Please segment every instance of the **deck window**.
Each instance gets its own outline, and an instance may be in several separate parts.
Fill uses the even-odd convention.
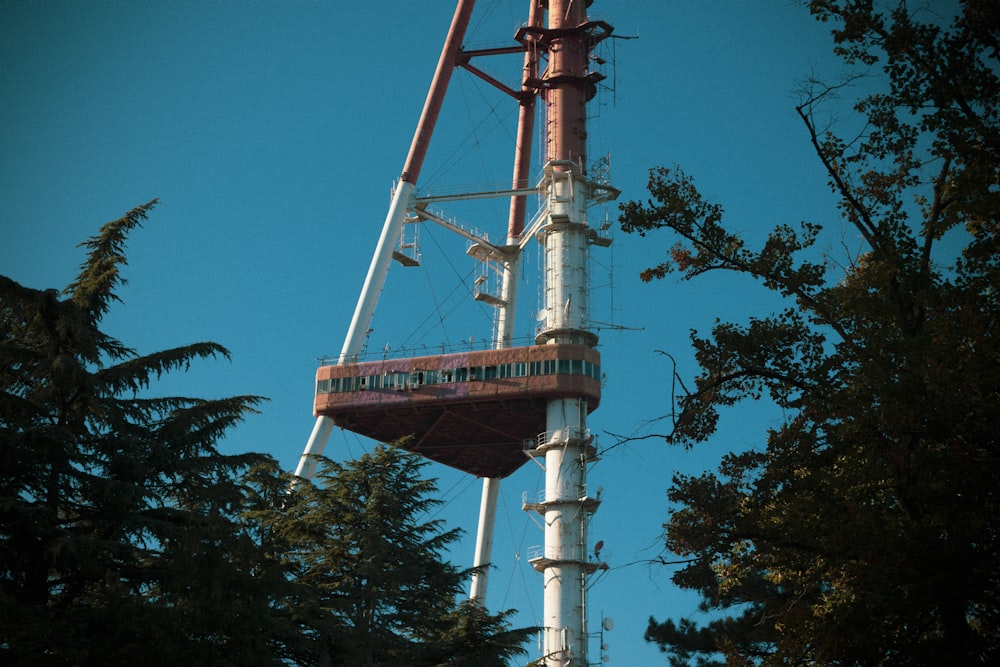
[[[515,361],[505,364],[422,370],[404,370],[386,371],[381,374],[361,375],[317,380],[315,386],[316,394],[383,389],[416,389],[426,385],[489,381],[497,379],[520,378],[555,374],[581,376],[601,381],[600,365],[584,359],[557,359]],[[343,372],[359,372],[359,368],[349,369],[344,367]],[[528,355],[517,355],[523,359]]]

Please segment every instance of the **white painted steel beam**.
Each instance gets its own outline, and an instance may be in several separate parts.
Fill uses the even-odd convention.
[[[385,283],[396,242],[400,237],[409,201],[414,189],[413,184],[401,180],[396,188],[352,318],[338,362],[344,363],[358,358],[373,317],[378,300]],[[324,451],[334,425],[333,420],[327,417],[319,416],[294,474],[301,479],[311,479],[315,473],[317,459]]]
[[[338,362],[343,363],[357,360],[368,332],[392,259],[392,252],[401,234],[405,218],[414,188],[414,184],[400,180],[395,188],[388,212],[353,315]]]
[[[506,189],[501,189],[464,193],[453,193],[438,195],[420,195],[415,198],[416,204],[455,201],[461,201],[503,197],[537,195],[539,190],[534,187],[522,187],[524,188]]]
[[[501,480],[492,478],[484,478],[479,517],[473,565],[474,569],[470,590],[470,599],[481,602],[485,600],[488,584],[495,525],[495,521],[498,497]]]
[[[525,51],[522,88],[527,94],[521,98],[513,169],[511,199],[508,220],[507,247],[514,250],[503,254],[503,280],[501,290],[501,303],[497,312],[496,329],[497,348],[509,347],[514,335],[514,327],[518,297],[518,283],[521,251],[523,247],[518,244],[523,231],[525,212],[525,198],[530,192],[522,192],[519,186],[526,182],[531,163],[530,150],[533,138],[535,98],[534,91],[528,88],[528,80],[537,75],[539,53],[530,49]],[[473,576],[470,598],[484,606],[488,580],[488,568],[490,564],[495,523],[496,506],[500,479],[484,479],[481,511],[474,557],[474,568],[478,570]],[[527,24],[533,26],[539,25],[541,5],[532,1]]]

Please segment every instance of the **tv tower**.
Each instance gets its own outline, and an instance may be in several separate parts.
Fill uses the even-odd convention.
[[[459,0],[430,88],[339,358],[318,370],[314,411],[318,418],[295,474],[309,480],[334,425],[387,443],[408,437],[404,447],[431,459],[484,478],[471,593],[473,600],[485,599],[499,481],[532,459],[545,470],[545,494],[524,504],[524,509],[543,516],[545,547],[528,560],[542,576],[544,593],[542,661],[548,666],[587,666],[588,641],[586,596],[588,576],[604,566],[588,548],[587,527],[601,500],[587,486],[587,470],[597,453],[586,421],[601,399],[601,367],[588,312],[588,269],[590,248],[610,243],[588,224],[588,207],[617,198],[618,190],[587,177],[587,106],[603,76],[590,68],[592,50],[614,30],[607,22],[589,19],[581,0],[529,0],[528,17],[508,47],[464,51],[462,44],[475,0]],[[369,361],[361,359],[361,351],[392,260],[415,263],[401,243],[405,224],[437,224],[466,238],[471,256],[496,268],[502,277],[499,295],[477,290],[476,298],[497,307],[495,338],[492,349]],[[514,99],[520,108],[511,189],[424,197],[415,188],[452,73],[460,66]],[[541,244],[543,300],[533,345],[516,346],[513,339],[521,254],[532,239]],[[510,197],[507,237],[499,246],[453,222],[433,208],[455,199]],[[508,87],[474,65],[476,58],[523,53],[520,88]],[[529,184],[535,105],[540,99],[545,108],[545,154],[540,181]],[[528,197],[538,198],[538,208],[530,221],[525,220]]]

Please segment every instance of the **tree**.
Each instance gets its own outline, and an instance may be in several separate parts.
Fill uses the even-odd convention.
[[[372,453],[343,464],[324,460],[314,484],[299,483],[280,509],[257,515],[270,537],[273,553],[279,554],[295,580],[312,594],[296,611],[313,646],[296,658],[299,664],[338,665],[504,665],[506,658],[525,652],[521,647],[531,630],[510,630],[507,620],[511,612],[489,615],[480,606],[456,603],[468,574],[443,560],[445,549],[459,537],[457,529],[446,530],[441,520],[429,518],[440,501],[433,498],[436,482],[420,476],[426,460],[393,446],[377,445]]]
[[[863,94],[853,106],[864,126],[854,137],[842,138],[822,125],[822,108],[849,87],[814,83],[797,109],[839,202],[840,215],[863,238],[864,252],[846,258],[846,270],[837,270],[816,252],[823,226],[810,222],[776,227],[757,251],[724,225],[722,207],[704,199],[683,170],[658,168],[651,171],[648,201],[621,204],[623,230],[644,235],[668,229],[679,238],[665,262],[641,274],[648,282],[678,270],[686,281],[712,271],[730,271],[757,281],[787,299],[788,308],[741,324],[718,322],[707,337],[691,334],[700,373],[677,404],[668,441],[690,447],[712,438],[724,407],[768,396],[787,416],[758,449],[727,454],[716,473],[675,477],[668,495],[678,508],[666,523],[668,548],[691,561],[672,577],[679,586],[697,591],[713,619],[702,627],[690,619],[650,621],[646,637],[670,655],[671,665],[752,664],[896,665],[987,664],[1000,660],[1000,446],[1000,112],[1000,7],[990,0],[964,0],[956,5],[897,3],[885,10],[866,0],[813,0],[808,7],[818,19],[832,24],[835,50],[848,65],[881,71],[885,90]]]
[[[517,610],[506,610],[492,615],[480,604],[471,600],[463,600],[444,616],[444,629],[436,641],[439,645],[436,656],[432,656],[430,664],[454,667],[505,667],[510,664],[509,660],[528,651],[522,647],[532,633],[536,632],[537,628],[514,629],[510,627],[510,619]]]
[[[89,252],[77,278],[63,293],[26,287],[0,276],[0,662],[7,664],[269,664],[270,595],[251,575],[259,554],[238,523],[246,491],[237,474],[262,461],[262,455],[222,455],[215,446],[219,438],[253,410],[262,399],[254,395],[214,399],[148,396],[152,385],[162,374],[187,368],[198,359],[230,356],[221,345],[205,342],[143,355],[102,332],[99,325],[118,295],[126,236],[146,218],[155,200],[102,227],[85,245]]]
[[[521,652],[528,631],[509,629],[510,612],[494,614],[455,599],[468,574],[442,561],[443,552],[458,535],[424,516],[436,506],[434,481],[419,478],[422,462],[415,456],[385,446],[349,465],[328,464],[319,487],[300,483],[289,493],[290,475],[281,473],[274,458],[260,454],[223,455],[216,442],[264,399],[254,396],[211,399],[150,396],[156,378],[201,359],[230,356],[223,346],[205,342],[144,355],[100,331],[101,320],[117,297],[126,236],[146,219],[154,200],[109,223],[85,244],[89,252],[76,281],[62,292],[32,289],[0,276],[0,663],[7,665],[331,665],[335,664],[498,665]]]

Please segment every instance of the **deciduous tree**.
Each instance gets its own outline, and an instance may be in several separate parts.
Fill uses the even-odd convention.
[[[844,86],[813,84],[797,110],[838,201],[841,217],[863,243],[862,251],[829,265],[816,246],[824,227],[811,222],[777,226],[756,250],[724,223],[722,206],[705,200],[683,170],[657,168],[651,172],[648,201],[622,204],[622,228],[645,236],[666,229],[678,238],[666,261],[642,273],[648,281],[676,272],[689,281],[709,271],[730,271],[757,281],[788,299],[787,309],[738,323],[719,322],[708,335],[691,335],[700,373],[678,403],[669,440],[689,447],[711,439],[725,406],[766,396],[782,409],[785,419],[759,447],[727,454],[717,472],[675,477],[668,495],[678,508],[666,523],[668,547],[692,561],[673,576],[679,586],[697,591],[711,620],[702,627],[690,619],[651,621],[646,636],[669,654],[672,665],[745,664],[901,665],[991,664],[1000,659],[1000,443],[1000,73],[1000,6],[989,0],[965,0],[954,4],[898,2],[883,10],[867,0],[814,0],[808,5],[818,19],[831,24],[836,51],[851,66],[869,68],[885,86],[864,92],[855,105],[862,130],[840,137],[819,119]]]

